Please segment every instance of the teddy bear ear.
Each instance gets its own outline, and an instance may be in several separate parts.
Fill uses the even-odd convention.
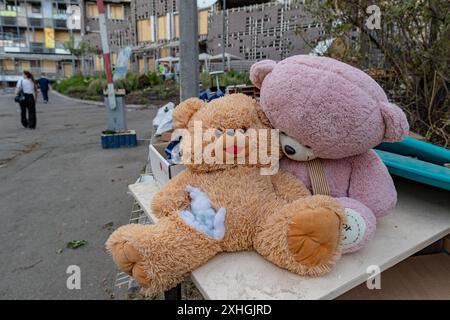
[[[386,102],[381,104],[381,112],[384,120],[385,126],[384,142],[394,142],[403,140],[407,135],[409,130],[409,125],[405,113],[397,106],[391,103]]]
[[[205,105],[205,102],[197,98],[190,98],[180,103],[174,110],[173,113],[173,124],[174,128],[186,128],[191,118],[199,109]]]
[[[276,64],[276,62],[272,60],[262,60],[252,65],[250,71],[250,79],[253,84],[258,88],[261,88],[264,78],[272,71]]]

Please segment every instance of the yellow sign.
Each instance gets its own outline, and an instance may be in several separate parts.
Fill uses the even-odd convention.
[[[45,47],[48,48],[55,48],[55,36],[54,29],[52,28],[44,28],[45,36]]]

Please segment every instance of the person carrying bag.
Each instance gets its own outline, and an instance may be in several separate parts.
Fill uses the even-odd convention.
[[[17,82],[16,89],[16,94],[15,101],[19,103],[21,110],[21,122],[24,127],[31,129],[35,129],[36,125],[36,103],[37,93],[36,86],[33,75],[28,71],[23,71],[23,77]]]
[[[20,86],[14,100],[16,101],[14,102],[20,103],[24,101],[25,99],[25,95],[24,95],[22,83],[23,79],[21,79],[20,82]]]

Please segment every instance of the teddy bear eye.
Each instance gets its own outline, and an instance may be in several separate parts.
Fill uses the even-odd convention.
[[[216,137],[220,137],[223,133],[224,132],[220,129],[218,127],[215,131],[215,135]]]

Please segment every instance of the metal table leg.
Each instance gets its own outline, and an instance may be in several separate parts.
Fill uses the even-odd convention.
[[[181,284],[178,284],[177,286],[165,292],[164,295],[165,300],[181,300]]]

